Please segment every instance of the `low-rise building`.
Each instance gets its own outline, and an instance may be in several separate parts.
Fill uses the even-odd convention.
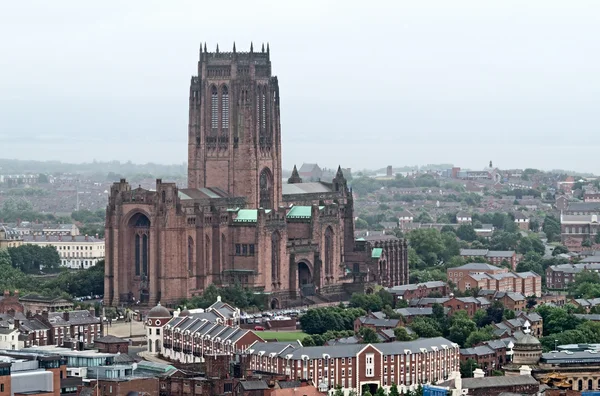
[[[299,343],[267,343],[257,342],[248,348],[245,357],[251,370],[288,375],[291,380],[310,380],[331,389],[338,385],[346,392],[361,390],[363,385],[371,385],[375,388],[382,386],[387,392],[393,383],[397,384],[400,392],[404,392],[415,389],[420,384],[436,383],[449,377],[451,373],[459,370],[460,353],[458,345],[440,337],[412,341],[375,344],[340,345],[317,347],[304,347]]]
[[[72,269],[85,269],[95,265],[99,261],[104,259],[105,255],[105,241],[96,236],[80,235],[65,236],[59,235],[45,235],[41,236],[33,235],[23,236],[23,243],[37,245],[41,247],[48,246],[52,246],[56,248],[59,254],[61,262],[61,266]]]
[[[455,283],[459,290],[463,291],[474,289],[510,292],[515,292],[523,294],[527,296],[542,296],[541,281],[541,276],[533,272],[508,272],[507,268],[496,267],[489,264],[479,263],[471,263],[459,267],[447,269],[448,279]]]
[[[519,257],[515,251],[497,251],[485,249],[461,249],[460,252],[461,257],[465,258],[480,259],[486,260],[493,264],[497,266],[502,265],[505,261],[513,269],[511,270],[516,270],[516,267],[519,261],[518,259]]]
[[[513,212],[514,221],[518,228],[523,231],[528,231],[530,226],[530,218],[521,212],[515,212],[514,214]]]
[[[398,319],[392,319],[378,318],[370,316],[362,316],[355,319],[354,324],[354,329],[355,333],[359,332],[361,328],[365,327],[370,328],[376,331],[388,329],[393,329],[402,325],[402,320]]]
[[[431,294],[437,294],[441,296],[447,295],[448,291],[448,286],[446,282],[438,281],[432,281],[415,284],[400,285],[385,289],[394,297],[396,302],[399,300],[403,300],[408,301],[417,298],[427,297]]]
[[[57,298],[43,296],[36,294],[29,294],[19,298],[19,302],[23,305],[25,314],[38,314],[45,311],[50,312],[72,310],[74,305],[72,302],[62,298],[56,297]]]
[[[67,342],[78,342],[84,345],[89,345],[94,343],[95,339],[102,336],[103,324],[101,318],[95,316],[93,312],[86,310],[73,310],[75,311],[53,312],[49,312],[45,311],[40,314],[35,315],[35,318],[49,327],[49,344],[60,346]]]
[[[486,309],[490,306],[490,302],[486,298],[480,297],[452,297],[443,303],[442,305],[449,310],[449,314],[451,315],[458,311],[466,311],[469,317],[473,317],[478,310],[482,309]]]
[[[23,242],[22,236],[14,229],[1,224],[0,225],[0,249],[2,249],[21,246]]]
[[[546,284],[548,289],[565,289],[575,280],[575,276],[580,273],[587,270],[592,271],[600,271],[600,263],[588,262],[582,263],[572,264],[572,263],[549,266],[546,270]],[[594,256],[592,256],[592,262],[599,259]]]

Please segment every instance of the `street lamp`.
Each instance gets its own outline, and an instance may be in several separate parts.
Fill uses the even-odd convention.
[[[557,344],[558,340],[555,339],[554,342],[554,347],[555,345],[554,351],[558,350],[557,349]]]

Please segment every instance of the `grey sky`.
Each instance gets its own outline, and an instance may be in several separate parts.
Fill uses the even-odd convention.
[[[200,40],[228,51],[235,39],[238,50],[269,41],[274,72],[279,78],[282,98],[283,166],[289,168],[295,163],[316,162],[324,166],[379,167],[394,165],[450,162],[465,167],[482,168],[492,159],[498,167],[564,168],[600,172],[597,157],[600,146],[599,122],[600,66],[600,1],[532,1],[326,1],[102,1],[0,1],[0,157],[8,158],[80,161],[119,159],[140,162],[180,163],[186,160],[187,97],[190,77],[195,71]]]

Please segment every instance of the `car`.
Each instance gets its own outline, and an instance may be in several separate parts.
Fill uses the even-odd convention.
[[[262,326],[255,326],[254,329],[256,331],[263,331],[266,329]]]

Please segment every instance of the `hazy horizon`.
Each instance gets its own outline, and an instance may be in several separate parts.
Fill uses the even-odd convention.
[[[278,1],[230,2],[224,15],[222,3],[186,1],[169,4],[156,1],[105,2],[97,4],[67,0],[55,2],[31,1],[4,4],[0,16],[0,48],[4,61],[0,69],[0,157],[71,162],[111,161],[172,164],[186,163],[189,78],[196,73],[199,42],[208,42],[209,50],[229,51],[235,40],[238,51],[248,50],[252,39],[256,50],[269,41],[274,74],[279,78],[281,97],[283,168],[289,169],[304,162],[316,162],[324,166],[378,169],[387,165],[453,163],[464,168],[481,169],[491,161],[500,168],[569,169],[600,174],[600,165],[592,163],[600,147],[600,136],[597,132],[600,56],[596,48],[600,31],[600,3],[592,1],[564,2],[555,0],[513,1],[376,1],[369,4],[337,1],[308,1],[293,4]]]

